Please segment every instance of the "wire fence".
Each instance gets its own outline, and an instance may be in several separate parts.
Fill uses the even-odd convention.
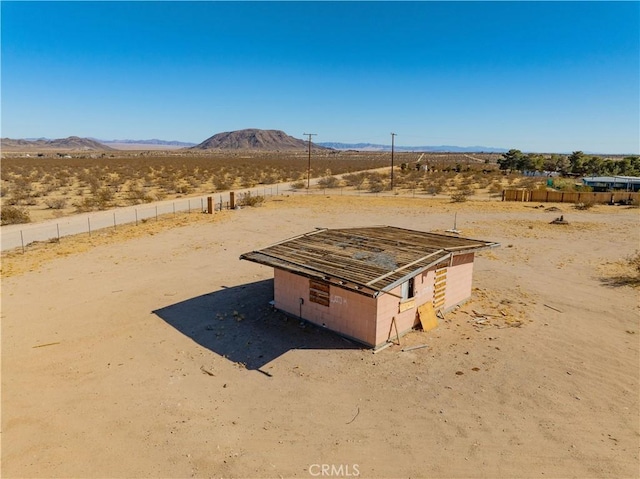
[[[151,204],[145,204],[89,213],[83,213],[61,218],[31,224],[9,225],[3,226],[1,230],[0,245],[2,252],[18,248],[25,252],[28,245],[37,242],[60,241],[61,237],[83,234],[91,235],[97,231],[129,224],[137,224],[180,213],[207,213],[237,207],[241,207],[246,197],[254,196],[261,196],[266,197],[279,195],[282,188],[278,185],[264,187],[176,200],[164,201]]]
[[[285,183],[267,186],[181,199],[171,200],[79,214],[41,222],[1,226],[0,251],[7,251],[21,248],[24,253],[30,244],[38,242],[56,242],[67,236],[86,234],[90,235],[108,228],[116,229],[121,225],[141,223],[180,213],[206,213],[241,207],[247,202],[246,198],[260,196],[265,198],[285,194],[293,196],[314,195],[342,195],[371,197],[398,196],[398,191],[384,191],[374,192],[367,190],[359,190],[348,187],[324,188],[313,185],[309,188],[296,189]],[[412,190],[402,192],[402,196],[425,197],[424,191]]]

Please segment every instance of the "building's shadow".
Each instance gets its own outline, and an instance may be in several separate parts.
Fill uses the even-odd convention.
[[[273,279],[227,288],[190,299],[153,311],[158,316],[183,334],[189,337],[202,346],[232,361],[244,364],[247,369],[258,370],[266,364],[292,349],[360,349],[359,345],[346,340],[331,332],[287,316],[273,309],[269,303],[273,298]]]

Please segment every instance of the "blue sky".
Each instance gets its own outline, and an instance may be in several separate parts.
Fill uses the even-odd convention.
[[[640,2],[74,2],[1,2],[2,134],[4,138],[88,136],[106,139],[159,139],[199,142],[218,132],[249,128],[279,129],[301,139],[304,132],[317,133],[314,141],[390,143],[390,132],[397,132],[396,145],[479,145],[545,152],[589,151],[607,153],[639,153],[640,144]]]

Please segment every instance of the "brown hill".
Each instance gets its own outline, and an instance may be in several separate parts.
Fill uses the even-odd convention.
[[[192,148],[197,149],[220,149],[251,150],[306,150],[308,147],[308,142],[304,140],[294,138],[279,130],[244,129],[235,131],[218,133]],[[316,145],[312,143],[312,149],[328,149],[323,147]]]
[[[87,138],[81,138],[76,136],[72,136],[67,138],[50,140],[48,139],[30,140],[18,139],[2,138],[0,145],[3,150],[30,150],[40,149],[75,150],[112,150],[114,149],[94,140]]]

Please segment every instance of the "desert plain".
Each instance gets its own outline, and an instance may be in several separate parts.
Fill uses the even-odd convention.
[[[452,203],[447,199],[283,194],[256,207],[207,215],[195,214],[73,238],[2,256],[2,476],[8,478],[43,477],[179,477],[287,478],[291,477],[444,478],[552,477],[557,478],[630,478],[639,476],[639,311],[637,274],[627,260],[639,247],[638,208],[598,205],[581,212],[569,204],[503,203],[495,200]],[[440,232],[452,227],[455,213],[462,236],[499,242],[501,247],[477,255],[472,299],[443,318],[436,330],[410,332],[397,343],[377,353],[271,309],[273,270],[238,259],[241,254],[320,227],[332,228],[381,224]],[[569,225],[550,225],[561,214]]]

